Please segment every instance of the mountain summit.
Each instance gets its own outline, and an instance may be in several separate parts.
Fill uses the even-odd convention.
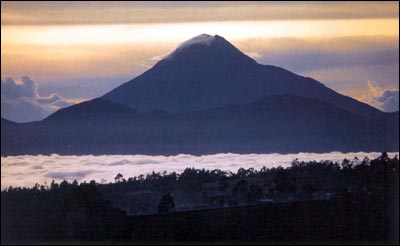
[[[42,121],[18,124],[1,119],[1,155],[42,154],[145,154],[158,155],[227,153],[284,153],[341,151],[346,152],[369,151],[398,151],[399,141],[399,113],[385,113],[349,97],[344,96],[326,87],[316,80],[297,75],[279,67],[259,64],[236,48],[222,37],[203,34],[183,43],[174,51],[143,74],[113,90],[102,97],[78,104],[58,111]]]
[[[321,83],[313,79],[298,75],[279,67],[259,64],[254,60],[243,53],[222,37],[217,35],[213,36],[202,34],[182,43],[176,50],[141,75],[121,85],[103,96],[104,99],[132,107],[142,112],[148,112],[156,109],[160,109],[170,112],[178,113],[209,109],[234,104],[247,104],[267,96],[289,94],[316,99],[327,102],[357,115],[369,118],[376,118],[382,116],[382,112],[368,105],[351,98],[342,95],[326,87]]]
[[[177,49],[163,59],[167,61],[183,62],[187,65],[195,65],[199,62],[229,63],[256,63],[256,61],[249,57],[245,55],[239,50],[226,40],[222,37],[217,35],[214,36],[206,34],[202,34],[184,42],[177,47]]]

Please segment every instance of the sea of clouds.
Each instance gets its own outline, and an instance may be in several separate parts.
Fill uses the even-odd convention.
[[[351,153],[332,152],[323,154],[311,153],[283,154],[240,154],[226,153],[196,156],[184,154],[169,156],[127,155],[102,155],[98,156],[88,155],[77,156],[73,155],[63,156],[55,154],[51,155],[28,155],[1,157],[1,190],[11,186],[16,187],[21,186],[32,187],[35,183],[44,184],[46,180],[47,185],[53,180],[58,182],[63,180],[72,181],[76,179],[80,182],[85,181],[95,180],[99,182],[103,179],[108,182],[112,182],[117,173],[122,173],[126,179],[130,177],[149,174],[153,171],[161,173],[165,171],[169,173],[174,172],[180,173],[187,167],[194,167],[200,169],[204,168],[209,170],[216,169],[235,172],[241,167],[246,168],[252,167],[258,170],[264,166],[269,168],[281,166],[284,167],[290,166],[291,162],[296,158],[300,161],[323,160],[329,160],[341,162],[345,158],[353,161],[356,156],[361,160],[365,157],[372,159],[378,157],[382,153],[374,152],[367,153],[363,152]],[[393,152],[388,154],[391,157],[399,153]]]

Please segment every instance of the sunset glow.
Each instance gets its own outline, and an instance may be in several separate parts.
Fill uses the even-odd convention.
[[[368,80],[376,81],[383,89],[398,90],[398,40],[399,34],[398,3],[339,3],[242,3],[232,4],[225,2],[182,3],[108,2],[80,2],[72,4],[40,2],[36,4],[28,3],[2,2],[1,69],[3,74],[16,79],[23,75],[27,75],[35,79],[40,87],[39,92],[45,96],[55,92],[71,101],[79,101],[96,97],[149,69],[162,57],[171,52],[182,42],[202,33],[217,34],[224,37],[240,49],[261,63],[280,66],[305,76],[309,76],[319,80],[331,88],[361,100],[368,95]]]

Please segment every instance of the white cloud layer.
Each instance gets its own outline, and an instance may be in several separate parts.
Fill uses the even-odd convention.
[[[28,76],[22,76],[18,82],[11,77],[1,75],[1,117],[17,122],[26,122],[40,120],[61,108],[71,105],[72,104],[64,100],[57,94],[53,94],[48,97],[40,97],[38,90],[38,84]]]
[[[187,167],[194,167],[200,169],[204,168],[209,170],[216,169],[235,172],[241,167],[246,168],[252,167],[258,170],[265,166],[269,168],[281,166],[285,167],[290,165],[292,161],[297,158],[299,161],[324,160],[329,160],[341,162],[345,158],[352,160],[357,156],[361,160],[365,157],[372,159],[378,157],[381,153],[375,152],[367,153],[363,152],[351,153],[332,152],[323,154],[309,153],[287,154],[239,154],[225,153],[210,155],[197,156],[182,154],[171,156],[124,155],[107,155],[95,156],[91,155],[73,156],[62,156],[55,154],[49,156],[43,155],[30,155],[1,157],[1,188],[23,186],[32,187],[35,183],[44,184],[45,181],[49,184],[53,179],[59,182],[63,180],[73,181],[75,179],[80,182],[94,180],[98,182],[105,178],[108,182],[112,181],[117,173],[122,173],[125,178],[136,176],[149,174],[153,171],[162,173],[163,171],[180,173]],[[399,153],[389,153],[390,158]]]
[[[368,94],[363,100],[367,103],[380,109],[385,112],[394,112],[399,110],[399,91],[397,90],[385,90],[380,87],[376,82],[372,81],[368,81]]]

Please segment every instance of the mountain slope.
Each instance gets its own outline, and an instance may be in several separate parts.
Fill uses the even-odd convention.
[[[201,35],[184,43],[145,73],[113,90],[102,97],[65,108],[54,113],[42,121],[18,124],[2,119],[1,124],[1,155],[34,154],[164,154],[168,155],[181,153],[198,154],[207,154],[224,152],[247,153],[280,153],[344,151],[399,151],[399,113],[384,113],[370,106],[335,92],[313,79],[300,76],[278,67],[259,64],[241,52],[220,36]]]
[[[92,119],[101,120],[113,119],[117,118],[133,116],[137,113],[136,110],[124,105],[114,103],[110,101],[101,98],[97,98],[92,100],[83,102],[77,105],[61,109],[44,119],[45,122],[50,121],[63,122],[61,121],[67,122],[72,120],[75,121],[83,121]]]
[[[398,151],[398,114],[385,114],[382,118],[372,120],[350,113],[331,104],[312,99],[288,94],[269,96],[248,104],[225,106],[208,110],[174,114],[158,110],[147,113],[141,113],[121,105],[102,99],[98,99],[72,106],[57,112],[40,122],[17,124],[1,124],[1,143],[2,155],[33,154],[162,154],[169,155],[181,153],[196,154],[207,154],[224,152],[245,153],[269,153],[276,152],[283,153],[344,151]],[[107,111],[117,113],[103,114],[103,105],[107,105]],[[82,115],[91,115],[83,119]],[[75,114],[69,112],[81,112]]]
[[[304,97],[319,99],[358,115],[369,118],[378,118],[382,116],[382,112],[368,105],[351,98],[342,95],[326,87],[321,83],[313,79],[300,76],[278,67],[259,64],[255,61],[241,52],[222,37],[203,34],[184,43],[173,52],[143,74],[121,85],[103,96],[103,98],[132,107],[142,112],[158,109],[178,113],[209,109],[232,104],[246,104],[270,95],[292,94]]]

